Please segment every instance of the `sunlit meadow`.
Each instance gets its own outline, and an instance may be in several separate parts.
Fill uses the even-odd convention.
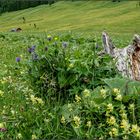
[[[6,21],[15,14],[17,20],[19,14],[31,12],[33,22],[35,17],[38,19],[37,26],[41,27],[38,29],[33,29],[27,24],[20,24],[24,32],[14,32],[16,33],[4,32],[0,32],[0,118],[0,140],[15,140],[60,139],[98,139],[102,140],[107,139],[127,139],[140,140],[140,83],[123,77],[121,75],[117,70],[115,66],[115,61],[108,55],[100,55],[100,53],[103,49],[100,35],[102,30],[105,26],[112,34],[112,38],[115,45],[120,48],[125,47],[131,42],[132,35],[139,26],[138,19],[139,14],[133,14],[140,10],[138,8],[134,10],[126,17],[125,21],[132,21],[138,23],[130,28],[132,23],[128,22],[121,24],[123,20],[118,20],[118,27],[116,28],[116,23],[112,21],[109,26],[107,22],[104,26],[97,26],[90,25],[92,18],[97,19],[95,14],[89,16],[89,19],[85,19],[88,13],[85,14],[83,21],[87,21],[88,24],[80,24],[82,21],[78,21],[79,28],[74,23],[73,25],[72,15],[68,19],[63,17],[64,10],[60,12],[60,18],[64,19],[64,23],[53,21],[56,17],[53,18],[50,11],[57,12],[64,3],[60,2],[46,9],[44,5],[36,8],[16,12],[6,13],[1,17],[3,31],[7,31],[15,25],[17,26],[19,19],[16,24],[12,17],[11,25]],[[87,7],[82,7],[82,2],[72,3],[74,7],[82,8],[84,10],[78,15],[77,13],[77,19],[81,17],[82,14],[90,8],[93,13],[92,9],[94,7],[97,11],[97,7],[101,8],[97,16],[102,13],[103,15],[99,18],[101,25],[104,20],[103,17],[109,12],[102,12],[105,10],[102,5],[96,5],[92,7],[91,2],[87,2]],[[41,9],[44,14],[47,10],[48,14],[47,25],[47,29],[45,29],[46,21],[40,18],[40,14],[34,15],[35,11]],[[118,12],[115,14],[120,15],[128,12],[119,4],[114,7],[121,10],[121,13]],[[127,8],[130,10],[132,5],[129,1]],[[72,26],[68,27],[67,22],[71,21]],[[77,11],[71,9],[71,15]],[[96,25],[98,21],[94,19],[94,24]],[[110,6],[110,13],[113,10]],[[69,9],[65,14],[70,13]],[[51,32],[46,32],[49,28]],[[69,7],[68,2],[65,6]],[[125,1],[123,5],[127,6]],[[51,9],[48,13],[47,9]],[[45,14],[41,17],[45,18]],[[123,19],[122,15],[119,19]],[[108,21],[107,17],[104,21]],[[109,4],[106,9],[109,9]],[[59,28],[62,29],[59,33]],[[104,3],[107,5],[108,1]],[[27,17],[28,20],[31,16]]]

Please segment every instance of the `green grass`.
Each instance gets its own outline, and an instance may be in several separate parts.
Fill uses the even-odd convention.
[[[123,110],[128,117],[127,119],[130,124],[131,129],[133,123],[138,125],[137,131],[140,129],[139,112],[140,105],[139,100],[139,83],[132,82],[127,88],[128,96],[124,96],[124,89],[126,92],[126,85],[127,81],[124,79],[115,78],[117,80],[111,79],[111,73],[114,69],[112,62],[108,57],[98,57],[93,50],[95,43],[93,40],[97,41],[101,47],[101,37],[98,35],[105,29],[109,32],[112,37],[113,41],[117,47],[124,47],[128,45],[134,33],[140,33],[140,14],[139,16],[140,8],[136,7],[136,2],[126,2],[116,3],[99,1],[91,2],[77,1],[79,2],[59,2],[51,6],[44,5],[15,12],[5,13],[0,17],[0,82],[0,127],[4,127],[7,131],[2,132],[0,128],[0,140],[10,139],[8,140],[16,139],[59,139],[93,139],[93,137],[99,139],[111,138],[109,134],[113,127],[106,122],[107,118],[104,117],[107,112],[106,106],[111,103],[115,108],[110,115],[115,115],[117,122],[115,127],[121,125],[121,114],[118,113],[123,104],[127,108]],[[60,52],[56,57],[52,52],[52,59],[46,59],[58,65],[58,72],[61,73],[59,77],[61,85],[66,83],[63,80],[63,75],[65,72],[65,68],[63,71],[63,61],[68,64],[74,62],[75,67],[69,70],[80,74],[85,78],[90,78],[90,84],[82,82],[78,85],[74,86],[70,92],[73,95],[78,95],[76,99],[71,98],[64,101],[70,103],[68,104],[63,102],[60,97],[58,101],[53,96],[49,96],[48,93],[52,94],[52,91],[55,91],[55,87],[51,86],[51,82],[47,92],[42,92],[47,94],[45,99],[41,92],[35,89],[36,85],[31,84],[29,69],[26,64],[30,64],[29,58],[32,58],[27,49],[35,44],[42,53],[37,52],[41,57],[45,55],[50,54],[49,50],[60,48]],[[122,138],[124,136],[128,136],[128,139],[134,139],[135,135],[140,140],[140,132],[136,131],[135,133],[127,132],[124,133],[123,129],[117,127],[118,132],[119,130],[118,138]],[[119,101],[114,98],[113,92],[113,88],[120,88],[124,101]],[[98,83],[92,77],[96,74],[97,81],[101,79],[105,80],[108,86],[104,86],[105,90],[100,90],[103,88],[102,81],[96,90],[92,89]],[[63,55],[62,42],[68,42],[69,46],[65,49],[74,48],[67,51],[66,59],[60,59]],[[78,116],[81,120],[81,125],[79,129],[76,128],[73,118]],[[10,33],[9,30],[20,26],[24,31],[20,33]],[[84,98],[83,93],[88,91],[93,94],[92,98]],[[47,34],[51,34],[53,38],[52,42],[47,41]],[[54,46],[55,43],[54,38],[58,36],[58,46]],[[134,105],[134,109],[132,113],[128,107],[130,105]],[[23,15],[26,19],[26,24],[21,23]],[[16,61],[16,57],[21,57],[21,62],[17,63]],[[100,95],[100,93],[105,92],[106,99],[100,100],[105,97]],[[82,64],[86,64],[84,68],[88,70],[79,69]],[[87,128],[87,122],[91,122],[92,127]],[[94,101],[98,104],[92,109],[89,105],[93,106]],[[72,105],[73,109],[72,112],[69,112],[69,105]],[[39,29],[35,29],[32,25],[36,23]],[[62,92],[57,91],[57,95],[65,93],[61,88]],[[109,76],[110,79],[103,79],[103,76]],[[34,102],[40,99],[45,103]],[[90,71],[94,63],[94,67],[93,69],[96,73]],[[50,79],[52,80],[52,72],[49,72]],[[31,100],[31,95],[38,97]],[[46,53],[44,49],[47,45],[48,50]],[[66,117],[63,121],[63,124],[62,121],[62,117]],[[103,48],[100,47],[98,51],[99,51]],[[81,103],[77,102],[82,99]],[[49,70],[47,68],[44,73]],[[55,55],[58,53],[55,50]],[[55,65],[49,62],[54,67]],[[68,119],[70,115],[71,120]],[[71,74],[66,75],[71,76]]]
[[[106,30],[111,33],[116,34],[128,36],[132,36],[135,33],[139,33],[140,31],[140,21],[139,23],[140,15],[140,8],[136,7],[137,1],[126,1],[118,3],[114,3],[110,1],[93,1],[95,2],[89,1],[88,2],[82,1],[73,2],[67,1],[69,2],[58,2],[51,6],[47,5],[43,5],[33,8],[31,8],[14,12],[6,13],[5,13],[1,16],[0,17],[0,31],[8,31],[13,28],[20,27],[22,28],[24,32],[27,31],[36,32],[41,31],[54,32],[63,32],[71,30],[71,31],[75,32],[92,33],[90,34],[100,33],[104,30]],[[22,17],[26,17],[26,23],[24,24],[23,25]],[[38,29],[34,29],[33,23],[37,25]]]

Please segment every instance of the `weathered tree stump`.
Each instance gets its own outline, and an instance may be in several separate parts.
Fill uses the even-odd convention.
[[[102,40],[104,49],[104,53],[106,53],[113,57],[116,61],[116,66],[120,73],[124,76],[134,80],[140,81],[140,36],[136,34],[137,35],[134,35],[132,42],[132,44],[131,44],[126,47],[121,49],[117,48],[116,48],[111,39],[106,32],[103,32],[102,35]]]

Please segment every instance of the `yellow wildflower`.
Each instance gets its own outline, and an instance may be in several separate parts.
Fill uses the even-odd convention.
[[[107,106],[107,110],[111,112],[113,111],[113,106],[110,102]]]
[[[37,100],[39,104],[43,105],[44,103],[42,99],[40,98],[36,98],[36,100]]]
[[[64,124],[65,124],[66,120],[65,122],[65,119],[63,115],[61,118],[61,123]]]
[[[75,95],[75,98],[76,102],[80,102],[81,101],[81,97],[80,97],[77,95]]]
[[[18,139],[22,139],[22,134],[20,133],[18,133],[17,137]]]
[[[116,120],[114,116],[109,117],[111,118],[107,118],[107,123],[110,125],[115,125],[116,121]]]
[[[127,114],[124,112],[121,114],[120,115],[123,119],[127,119]]]
[[[75,115],[73,119],[74,121],[76,126],[79,127],[79,126],[81,122],[80,121],[80,117],[76,116]]]
[[[72,64],[71,62],[69,65],[69,68],[73,68],[74,66],[73,62]]]
[[[121,123],[120,127],[124,129],[126,131],[128,131],[130,127],[130,125],[127,120],[123,119],[121,122]]]
[[[106,98],[106,92],[108,92],[104,89],[101,89],[100,92],[102,97],[105,98]]]
[[[122,95],[120,94],[118,94],[115,99],[119,101],[122,101]]]
[[[32,136],[32,140],[38,139],[37,138],[37,137],[34,133]]]
[[[132,110],[134,109],[135,105],[134,103],[133,103],[129,105],[129,109]]]
[[[120,94],[120,90],[116,88],[114,88],[113,91],[116,95],[119,94]]]
[[[68,107],[69,111],[70,111],[74,110],[72,108],[72,106],[69,102]]]
[[[92,124],[91,125],[91,121],[87,121],[87,122],[86,126],[90,128]]]
[[[134,133],[139,132],[140,129],[138,125],[136,124],[134,125],[132,125],[131,133],[132,132]]]
[[[118,129],[116,128],[112,128],[110,132],[109,131],[109,135],[112,137],[113,136],[116,136],[114,137],[118,136]]]
[[[83,92],[85,97],[89,97],[90,95],[90,91],[87,89],[86,88]]]

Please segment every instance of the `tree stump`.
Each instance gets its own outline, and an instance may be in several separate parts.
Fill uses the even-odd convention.
[[[108,34],[105,32],[103,32],[102,35],[102,40],[104,49],[104,53],[106,53],[113,57],[116,61],[116,66],[119,72],[124,76],[134,80],[140,81],[140,36],[136,34],[137,35],[134,35],[132,42],[132,44],[131,44],[126,47],[121,49],[117,48],[116,48]]]

